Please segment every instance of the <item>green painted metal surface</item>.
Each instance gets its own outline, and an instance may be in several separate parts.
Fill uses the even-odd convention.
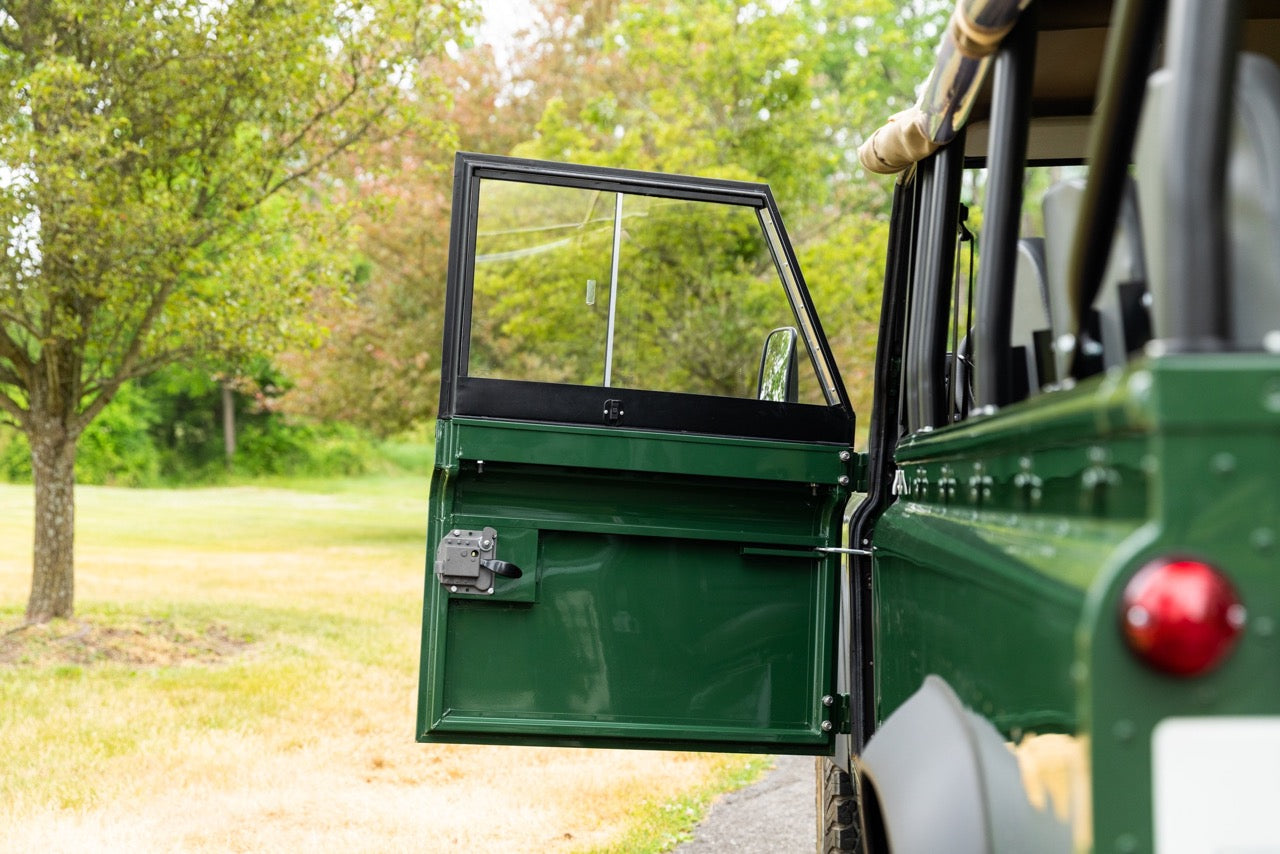
[[[915,437],[903,443],[897,454],[902,495],[876,527],[875,562],[878,713],[883,720],[931,674],[942,675],[969,707],[981,712],[1006,733],[1076,731],[1078,712],[1072,670],[1076,658],[1075,635],[1087,590],[1109,555],[1146,520],[1151,486],[1144,468],[1149,417],[1133,404],[1130,386],[1147,380],[1115,376],[1006,409],[998,414]]]
[[[1150,444],[1152,483],[1151,521],[1103,566],[1091,590],[1081,622],[1080,655],[1082,730],[1090,735],[1095,851],[1152,851],[1151,733],[1158,722],[1167,717],[1221,715],[1276,715],[1280,707],[1280,640],[1275,633],[1280,616],[1280,476],[1280,357],[1256,354],[1169,357],[1152,362],[1144,403],[1154,429]],[[1186,554],[1212,563],[1232,581],[1248,612],[1248,627],[1234,651],[1219,669],[1194,679],[1165,676],[1145,667],[1125,646],[1118,627],[1120,593],[1133,572],[1155,557]]]
[[[834,483],[839,476],[849,474],[849,464],[839,458],[840,446],[638,430],[490,420],[458,417],[446,422],[444,429],[454,459],[461,459],[540,464],[558,460],[571,463],[573,467],[686,475],[729,476],[759,480]]]
[[[1259,354],[1172,355],[1136,362],[1129,369],[962,424],[910,438],[898,450],[900,498],[876,527],[874,560],[877,709],[883,720],[932,672],[945,678],[969,706],[990,719],[1009,736],[1057,730],[1078,734],[1090,752],[1094,851],[1152,851],[1151,730],[1167,716],[1275,714],[1280,707],[1280,584],[1275,580],[1280,549],[1280,357]],[[1129,652],[1120,634],[1118,600],[1125,582],[1152,557],[1189,554],[1217,565],[1234,583],[1251,615],[1246,635],[1224,667],[1191,680],[1157,674]]]
[[[498,556],[523,568],[521,579],[499,579],[493,596],[465,596],[441,588],[428,565],[418,733],[426,741],[604,745],[828,753],[833,735],[822,727],[832,714],[821,698],[833,692],[833,627],[838,561],[812,549],[838,543],[849,466],[836,447],[623,430],[456,419],[440,423],[428,538],[430,556],[444,531],[492,526],[498,531]]]

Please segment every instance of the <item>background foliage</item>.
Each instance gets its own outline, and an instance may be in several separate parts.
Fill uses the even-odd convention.
[[[221,415],[221,386],[205,373],[175,366],[124,387],[114,401],[84,432],[75,464],[78,483],[139,487],[216,483],[256,476],[351,476],[408,467],[422,468],[424,461],[416,455],[406,456],[403,447],[411,449],[424,441],[417,436],[403,436],[393,449],[354,425],[336,421],[321,421],[282,415],[271,408],[283,390],[271,383],[281,378],[269,371],[242,383],[235,396],[237,448],[230,466],[225,459]],[[0,481],[31,482],[30,452],[24,436],[17,431],[0,432]]]
[[[857,410],[865,417],[869,410],[871,365],[882,280],[890,186],[857,168],[855,146],[891,112],[904,106],[927,73],[946,10],[941,0],[795,0],[785,3],[677,0],[646,2],[540,0],[536,15],[503,64],[481,43],[439,63],[453,91],[452,118],[461,150],[763,181],[773,188]],[[330,335],[318,351],[288,355],[280,363],[297,384],[282,402],[287,410],[358,423],[384,435],[434,416],[437,399],[440,329],[451,184],[450,153],[435,142],[410,136],[382,148],[383,156],[404,166],[393,179],[361,187],[382,200],[381,216],[361,220],[366,270],[347,301],[329,300],[324,311]],[[546,346],[545,334],[533,323],[504,330],[503,347],[528,354]]]
[[[410,132],[382,138],[361,154],[336,156],[305,192],[255,215],[274,237],[257,242],[221,241],[200,255],[212,287],[241,289],[240,303],[262,302],[262,284],[282,278],[269,266],[295,249],[315,203],[342,207],[354,245],[325,257],[337,277],[304,275],[287,301],[267,300],[289,325],[317,331],[269,360],[249,356],[252,341],[185,309],[191,328],[173,327],[185,346],[216,339],[222,362],[204,357],[126,387],[85,435],[76,474],[85,481],[130,484],[214,479],[223,476],[218,378],[234,375],[238,430],[237,473],[357,469],[378,464],[373,439],[421,427],[433,417],[438,393],[439,348],[453,148],[770,182],[773,187],[855,404],[866,416],[887,222],[888,186],[861,173],[852,155],[859,140],[889,112],[902,106],[928,68],[945,4],[923,0],[797,0],[787,3],[677,0],[663,3],[543,0],[505,61],[498,61],[491,46],[462,39],[420,58],[420,74],[451,94],[451,104],[436,93],[411,105],[423,115],[401,115]],[[156,213],[133,207],[104,221],[109,241],[138,241]],[[0,478],[30,477],[23,439],[0,426]],[[530,354],[546,343],[546,323],[504,326],[503,348]],[[207,110],[218,109],[218,87],[200,90]],[[71,70],[49,69],[52,87]],[[245,158],[259,145],[245,138]],[[219,167],[234,175],[238,160]]]

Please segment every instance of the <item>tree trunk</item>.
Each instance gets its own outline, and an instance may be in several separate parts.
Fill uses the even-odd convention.
[[[232,470],[236,448],[236,427],[233,390],[231,385],[229,381],[222,383],[221,390],[223,430],[224,438],[224,453],[225,465],[228,471]]]
[[[28,436],[31,449],[35,502],[33,581],[25,616],[30,623],[42,623],[54,618],[69,618],[73,615],[74,595],[74,501],[76,438],[59,419],[51,418],[37,424]]]

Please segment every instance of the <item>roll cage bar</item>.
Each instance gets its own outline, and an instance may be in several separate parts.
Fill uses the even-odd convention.
[[[1093,345],[1082,321],[1097,295],[1110,254],[1149,74],[1163,51],[1164,65],[1174,70],[1175,88],[1162,137],[1166,150],[1163,188],[1171,204],[1161,212],[1171,251],[1167,297],[1175,308],[1159,345],[1166,351],[1216,351],[1228,346],[1231,322],[1224,190],[1231,100],[1243,12],[1260,17],[1280,17],[1280,3],[1188,0],[1119,0],[1113,5],[1084,160],[1091,166],[1075,228],[1067,281],[1068,335],[1057,340],[1072,379],[1083,379],[1091,369],[1079,354]],[[985,251],[978,275],[975,343],[977,411],[992,411],[1012,400],[1012,382],[1006,358],[1012,297],[1009,287],[1015,262],[1029,124],[1036,110],[1033,80],[1041,69],[1036,53],[1041,20],[1047,29],[1089,26],[1112,4],[1083,3],[1081,12],[1063,12],[1070,4],[1038,0],[958,0],[937,51],[937,61],[915,105],[893,116],[861,145],[858,157],[866,170],[914,180],[918,164],[945,146],[964,147],[962,130],[972,111],[988,119]],[[915,424],[937,424],[909,400]],[[922,397],[937,396],[926,380]]]

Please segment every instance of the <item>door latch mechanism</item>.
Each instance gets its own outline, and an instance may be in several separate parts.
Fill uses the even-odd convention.
[[[439,582],[453,593],[491,595],[494,591],[494,577],[499,576],[515,579],[522,577],[522,570],[513,563],[496,559],[497,531],[491,527],[486,527],[481,531],[453,529],[444,536],[438,546],[435,558],[435,573]]]

